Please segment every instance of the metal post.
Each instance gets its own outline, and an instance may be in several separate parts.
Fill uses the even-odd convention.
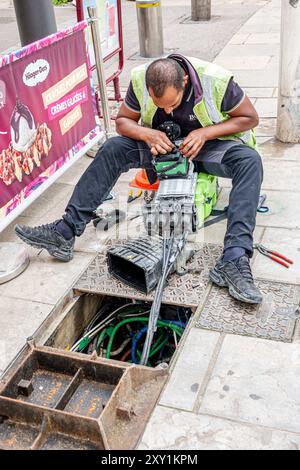
[[[49,35],[57,32],[57,28],[52,0],[29,0],[14,0],[14,4],[19,32],[21,43],[24,46]]]
[[[139,34],[140,54],[142,57],[149,58],[161,57],[164,53],[162,20],[161,3],[162,2],[153,0],[136,0],[137,17]]]
[[[300,41],[300,0],[282,0],[281,35],[281,53],[280,66],[279,89],[277,127],[277,138],[283,142],[290,143],[300,143],[300,51],[299,47]]]
[[[191,0],[191,17],[192,21],[209,21],[211,18],[211,0]]]
[[[111,123],[109,111],[108,97],[107,95],[105,74],[101,46],[101,42],[99,20],[98,9],[96,8],[88,7],[88,11],[89,17],[91,21],[91,29],[93,41],[94,50],[95,54],[96,68],[99,88],[103,118],[106,138],[110,137],[112,133]]]

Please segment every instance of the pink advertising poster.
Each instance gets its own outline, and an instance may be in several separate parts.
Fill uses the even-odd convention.
[[[65,31],[44,39],[8,56],[0,57],[0,230],[4,219],[17,209],[20,214],[20,206],[39,188],[46,183],[49,185],[49,179],[99,134],[100,130],[96,123],[94,94],[91,81],[84,30],[88,24],[83,22]]]

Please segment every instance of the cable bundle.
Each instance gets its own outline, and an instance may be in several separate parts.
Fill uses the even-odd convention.
[[[143,302],[131,302],[113,309],[111,312],[107,313],[107,306],[102,308],[86,328],[83,335],[73,346],[70,350],[83,353],[92,354],[95,350],[99,356],[138,364],[142,362],[142,353],[147,336],[149,317],[151,305]],[[165,318],[160,317],[157,321],[157,328],[150,346],[147,361],[148,366],[154,367],[161,363],[169,362],[177,347],[191,313],[190,309],[186,309],[181,307],[168,307],[164,306],[161,310],[165,312]],[[112,304],[108,307],[112,308]]]

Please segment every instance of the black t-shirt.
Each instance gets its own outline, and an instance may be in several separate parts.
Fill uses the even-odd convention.
[[[201,127],[200,123],[196,117],[193,110],[194,104],[194,92],[189,78],[182,101],[179,107],[174,110],[171,114],[166,114],[163,108],[158,108],[153,119],[152,128],[156,129],[161,124],[166,121],[172,121],[178,124],[181,129],[181,136],[183,137],[187,136],[190,132]],[[221,107],[222,112],[226,112],[228,113],[234,110],[243,101],[245,94],[238,84],[231,79],[228,85]],[[133,111],[140,112],[140,106],[133,89],[132,81],[130,82],[125,99],[125,105]]]

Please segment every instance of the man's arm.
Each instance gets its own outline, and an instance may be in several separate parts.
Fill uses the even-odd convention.
[[[257,126],[259,122],[259,118],[257,112],[249,99],[246,95],[241,104],[233,111],[229,113],[230,118],[226,121],[193,131],[186,137],[181,147],[181,152],[191,160],[196,157],[206,141],[217,139],[217,138],[231,135],[249,130]]]
[[[237,133],[249,130],[255,127],[259,124],[259,118],[257,112],[249,99],[246,95],[241,104],[233,111],[229,113],[230,119],[224,122],[211,126],[205,127],[207,140],[212,140],[216,138],[226,136]]]
[[[171,151],[174,146],[165,133],[160,131],[141,126],[138,123],[140,119],[140,113],[132,111],[123,103],[121,106],[116,119],[116,129],[119,135],[131,138],[135,140],[142,140],[150,147],[152,155],[165,154]]]

